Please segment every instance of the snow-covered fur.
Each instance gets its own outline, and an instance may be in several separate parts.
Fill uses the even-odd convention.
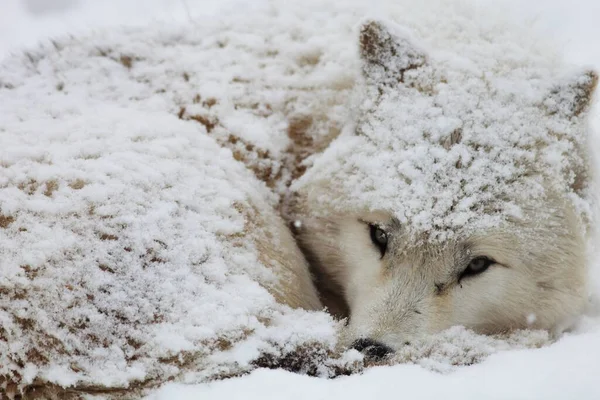
[[[581,71],[562,79],[534,58],[514,65],[504,64],[501,57],[491,69],[465,51],[460,58],[429,54],[399,27],[369,20],[360,27],[360,50],[364,83],[355,131],[337,138],[293,187],[298,193],[293,206],[296,218],[303,223],[297,235],[315,270],[329,307],[350,317],[347,340],[360,348],[398,349],[421,336],[459,325],[487,334],[528,327],[561,331],[582,311],[587,297],[585,248],[587,228],[593,210],[588,162],[586,113],[598,79],[594,71]]]
[[[11,382],[34,387],[50,382],[64,387],[115,388],[168,379],[190,369],[200,374],[223,372],[206,370],[211,352],[227,349],[236,343],[264,329],[265,340],[277,326],[299,325],[284,316],[295,313],[283,305],[315,311],[321,308],[305,262],[290,233],[275,210],[276,197],[227,151],[193,126],[167,114],[157,117],[109,107],[94,110],[79,107],[80,114],[53,121],[52,115],[43,123],[43,133],[24,122],[9,124],[19,118],[18,114],[3,119],[13,128],[1,136],[2,166],[0,229],[2,277],[0,281],[0,365],[4,385]],[[109,114],[111,122],[137,120],[125,129],[103,124]],[[296,319],[309,318],[313,324],[328,324],[324,317],[306,318],[299,310]]]
[[[516,115],[524,104],[513,99],[537,100],[538,90],[547,88],[533,126],[548,117],[553,129],[533,129],[537,136],[522,136],[496,130],[496,118],[488,125],[503,145],[499,155],[519,163],[530,162],[526,153],[506,152],[506,142],[524,140],[517,148],[549,148],[539,165],[568,162],[548,169],[548,176],[561,169],[550,185],[517,187],[534,202],[536,216],[552,216],[544,225],[561,223],[555,234],[573,239],[573,246],[546,234],[522,243],[512,235],[502,238],[502,248],[556,243],[574,253],[579,245],[587,201],[583,131],[577,136],[594,75],[582,73],[574,81],[556,79],[564,69],[552,51],[496,18],[458,2],[366,1],[327,2],[312,0],[293,2],[272,0],[215,19],[199,20],[185,27],[155,25],[134,29],[116,29],[86,36],[52,41],[38,49],[8,57],[0,66],[0,386],[10,395],[24,391],[31,395],[77,396],[83,391],[130,398],[141,394],[137,390],[170,381],[197,382],[244,373],[258,366],[281,367],[322,376],[361,370],[363,362],[358,351],[336,352],[338,323],[325,312],[311,310],[321,307],[307,276],[305,263],[276,211],[281,209],[300,234],[304,248],[328,243],[340,230],[325,231],[314,223],[334,210],[348,219],[359,205],[360,217],[372,222],[404,222],[390,230],[390,250],[401,253],[397,233],[408,226],[404,243],[437,246],[435,256],[448,268],[453,243],[462,236],[440,226],[462,227],[447,204],[429,202],[428,192],[440,187],[422,173],[417,142],[428,127],[429,142],[442,141],[428,157],[440,156],[439,171],[448,166],[447,152],[469,166],[468,149],[462,149],[473,131],[460,124],[463,111],[471,110],[474,124],[496,114],[478,111],[496,108],[498,118]],[[366,43],[359,54],[357,23],[369,13],[380,14],[403,25],[422,45],[410,48],[411,60],[426,60],[420,69],[405,65],[404,84],[415,113],[397,108],[399,98],[390,98],[388,110],[378,96],[380,67],[375,65],[363,77]],[[386,362],[416,362],[440,370],[475,362],[501,348],[536,347],[551,340],[544,332],[522,332],[491,339],[457,327],[431,339],[414,340]],[[366,272],[363,292],[374,286],[368,281],[379,266],[364,223],[348,220],[350,240],[333,242],[354,248],[331,248],[331,255],[365,257],[375,270]],[[560,286],[545,272],[539,290],[577,285],[579,274]],[[526,203],[517,203],[520,209],[498,202],[511,218],[526,218]],[[464,223],[474,227],[483,210],[460,204],[466,210]],[[409,187],[394,177],[398,167],[420,166],[401,172],[418,184]],[[527,263],[520,258],[505,274],[525,274]],[[490,164],[481,165],[481,176],[504,176]],[[555,204],[538,198],[552,188],[557,194]],[[335,280],[328,280],[332,294],[343,300]],[[566,313],[538,315],[541,322],[571,313]],[[288,195],[288,184],[302,177],[293,188],[300,196]],[[414,128],[402,136],[394,134],[398,126]],[[539,232],[537,225],[524,222],[526,232]],[[563,91],[560,87],[589,88],[588,92]],[[573,194],[566,198],[563,185],[570,182]],[[439,328],[449,325],[448,315],[439,318]],[[431,306],[417,310],[430,320]],[[449,180],[449,199],[459,187]],[[450,295],[455,286],[441,286],[440,292]],[[326,289],[319,294],[334,310]],[[339,314],[346,314],[344,301],[337,301]],[[420,234],[433,223],[435,235]],[[435,98],[441,103],[423,115]],[[407,165],[394,164],[402,153]],[[486,223],[504,223],[505,219],[491,218]],[[507,176],[520,170],[506,166]],[[371,122],[384,116],[383,126]],[[516,252],[505,255],[513,264]],[[495,140],[480,149],[495,148]],[[530,257],[539,262],[537,248]],[[488,96],[496,87],[499,97]],[[381,84],[392,83],[386,74]]]
[[[242,95],[248,78],[236,75],[238,59],[243,53],[265,59],[272,75],[294,60],[276,60],[235,41],[236,30],[208,27],[204,30],[156,27],[156,31],[143,30],[56,41],[42,49],[7,58],[0,68],[0,393],[66,397],[82,391],[133,396],[133,389],[153,386],[172,379],[193,382],[235,375],[259,366],[277,365],[278,359],[301,347],[307,359],[314,353],[321,358],[320,372],[327,374],[325,355],[334,348],[336,323],[326,313],[305,311],[322,309],[304,259],[276,209],[281,199],[268,187],[280,169],[279,152],[283,153],[303,120],[291,114],[289,124],[281,109],[289,99],[272,87]],[[202,69],[209,59],[222,61],[223,66]],[[292,359],[288,368],[302,370],[308,367]],[[220,119],[212,127],[212,112],[219,112]],[[177,53],[196,55],[182,62]],[[265,86],[257,75],[250,77],[256,85]],[[252,28],[261,33],[262,25]]]

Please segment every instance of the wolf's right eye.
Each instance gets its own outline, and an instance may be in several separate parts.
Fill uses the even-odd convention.
[[[466,268],[460,275],[458,280],[460,284],[460,282],[463,278],[480,274],[488,269],[494,262],[493,260],[487,257],[478,257],[471,260]]]
[[[370,236],[373,243],[380,251],[382,259],[387,249],[388,238],[387,233],[377,226],[369,223],[370,232]]]

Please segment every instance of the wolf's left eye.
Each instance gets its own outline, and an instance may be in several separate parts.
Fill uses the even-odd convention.
[[[382,259],[387,249],[388,237],[386,232],[379,227],[373,224],[369,224],[370,232],[370,236],[373,243],[380,251]]]
[[[471,260],[468,265],[466,269],[460,274],[458,281],[460,282],[463,278],[480,274],[488,269],[490,265],[494,264],[493,260],[487,257],[478,257]]]

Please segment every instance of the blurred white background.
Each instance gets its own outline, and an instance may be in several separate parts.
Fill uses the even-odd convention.
[[[23,46],[30,46],[45,38],[59,36],[66,33],[75,33],[88,30],[119,25],[143,25],[155,20],[189,23],[201,15],[210,15],[261,2],[264,0],[0,0],[0,56],[13,49]],[[600,17],[600,0],[472,0],[484,7],[492,3],[502,3],[517,19],[522,19],[556,39],[557,44],[565,48],[565,53],[577,64],[591,64],[600,65],[600,47],[597,43],[600,37],[600,30],[598,21]]]
[[[254,1],[226,0],[0,0],[0,56],[10,51],[23,46],[31,46],[43,39],[73,33],[120,25],[144,25],[156,20],[183,23],[190,23],[193,17],[227,11],[232,5],[249,4]]]
[[[189,23],[199,16],[225,12],[232,8],[259,2],[264,0],[0,0],[0,55],[18,47],[33,45],[41,39],[110,26],[123,25],[143,25],[155,20]],[[600,65],[600,45],[596,44],[600,37],[600,30],[597,26],[600,13],[600,0],[472,0],[484,7],[492,3],[501,3],[517,18],[522,18],[529,24],[534,25],[545,33],[554,36],[574,62]]]

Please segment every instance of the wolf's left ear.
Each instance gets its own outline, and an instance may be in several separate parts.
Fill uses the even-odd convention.
[[[375,20],[367,20],[361,25],[359,39],[360,53],[364,75],[368,82],[383,86],[392,86],[404,82],[404,75],[405,71],[418,68],[426,64],[426,54],[412,43],[407,34],[403,34],[396,28]]]
[[[586,70],[575,75],[554,86],[544,100],[543,105],[549,114],[553,115],[557,114],[567,118],[577,117],[588,109],[592,101],[594,92],[598,82],[598,74],[592,70]]]

